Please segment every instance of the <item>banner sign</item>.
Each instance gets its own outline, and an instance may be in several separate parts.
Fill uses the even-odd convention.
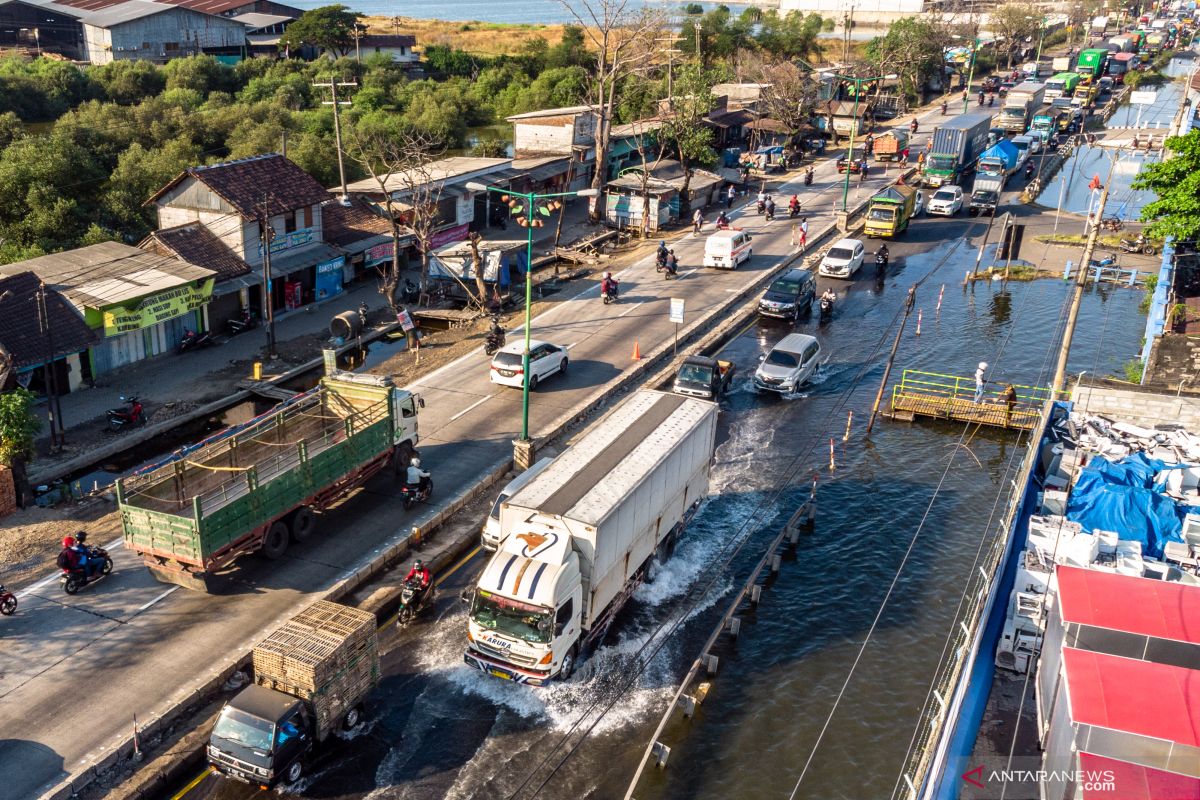
[[[469,222],[456,226],[440,230],[433,233],[430,238],[429,249],[433,250],[450,243],[464,240],[467,238],[469,230]]]
[[[1157,91],[1133,91],[1130,95],[1130,103],[1140,105],[1153,105],[1156,101],[1157,95]]]
[[[676,324],[683,324],[685,311],[685,299],[681,298],[670,298],[669,321]]]
[[[160,323],[183,315],[209,303],[215,280],[210,278],[200,283],[189,283],[164,292],[142,298],[134,307],[116,306],[103,311],[104,336],[114,336],[154,326]]]

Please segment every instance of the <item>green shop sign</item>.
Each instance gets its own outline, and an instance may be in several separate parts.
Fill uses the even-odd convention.
[[[189,283],[164,292],[142,298],[133,305],[114,306],[103,310],[103,327],[105,336],[114,336],[149,327],[185,314],[208,303],[211,297],[214,282],[211,278],[199,282]]]

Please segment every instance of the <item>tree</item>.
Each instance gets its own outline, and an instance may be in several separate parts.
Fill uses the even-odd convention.
[[[1003,40],[997,44],[998,53],[1004,54],[1006,68],[1011,68],[1013,61],[1026,47],[1025,39],[1037,36],[1043,16],[1042,10],[1026,2],[1010,2],[993,9],[990,14],[989,29]]]
[[[781,123],[793,138],[810,121],[819,98],[819,84],[810,73],[789,61],[759,61],[751,73],[757,83],[766,84],[760,95],[760,105],[767,117]]]
[[[865,54],[872,72],[863,74],[898,73],[904,86],[914,97],[919,99],[928,78],[944,69],[943,52],[952,40],[949,29],[934,18],[907,17],[892,23],[886,35],[872,39],[867,45]]]
[[[35,412],[36,395],[24,388],[18,387],[11,391],[0,393],[0,465],[13,466],[15,461],[30,461],[33,456],[34,437],[42,428],[42,421]]]
[[[158,67],[147,61],[141,60],[116,60],[102,66],[95,68],[89,73],[91,77],[103,90],[108,99],[120,105],[132,105],[159,94],[165,87],[166,77]]]
[[[340,4],[316,8],[306,11],[287,27],[279,42],[279,49],[299,49],[305,45],[317,47],[344,57],[354,50],[355,38],[362,15]]]
[[[1171,157],[1158,162],[1145,163],[1131,185],[1135,190],[1153,190],[1157,199],[1142,207],[1141,219],[1149,223],[1144,232],[1151,237],[1172,237],[1178,242],[1193,242],[1200,238],[1200,129],[1193,129],[1183,136],[1169,137],[1164,144]]]
[[[797,11],[791,11],[782,16],[774,10],[768,10],[763,15],[755,40],[764,51],[780,59],[809,58],[821,55],[819,34],[822,32],[823,20],[820,15],[815,13],[807,14]]]
[[[600,193],[607,171],[610,132],[618,87],[622,79],[647,61],[646,55],[656,47],[656,39],[667,28],[664,14],[634,5],[631,0],[559,0],[582,27],[594,53],[593,67],[588,79],[589,102],[597,108],[597,122],[595,136],[595,167],[591,187]],[[594,222],[598,220],[600,204],[596,203],[590,215]]]
[[[379,267],[379,290],[394,313],[400,310],[397,294],[402,272],[401,241],[406,235],[405,226],[413,234],[421,251],[420,288],[425,292],[428,284],[429,259],[432,237],[441,222],[437,208],[444,182],[433,175],[430,164],[442,154],[442,149],[434,139],[414,129],[398,126],[393,118],[366,117],[347,129],[344,141],[346,154],[360,165],[377,185],[391,230],[392,240],[392,261]]]
[[[684,175],[684,181],[680,190],[681,216],[685,216],[689,206],[688,193],[693,164],[710,165],[716,161],[716,154],[712,147],[713,130],[702,122],[717,104],[711,88],[716,81],[711,73],[698,64],[690,63],[683,66],[676,75],[674,82],[674,94],[670,99],[670,109],[663,121],[659,136],[663,146],[674,151],[679,159]]]

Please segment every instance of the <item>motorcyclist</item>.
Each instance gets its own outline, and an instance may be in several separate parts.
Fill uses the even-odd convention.
[[[765,207],[766,220],[770,220],[774,219],[775,211],[776,206],[772,198],[768,196]]]
[[[728,228],[730,224],[730,221],[725,211],[723,209],[718,216],[715,223],[716,229],[720,230]]]
[[[656,264],[660,267],[664,266],[666,262],[668,253],[668,248],[666,247],[665,240],[661,240],[658,248],[656,251]]]
[[[1027,180],[1033,177],[1035,170],[1034,162],[1030,161],[1026,163],[1025,172],[1025,177]]]
[[[982,90],[980,90],[978,96],[978,105],[983,107],[985,100],[985,92]]]
[[[919,126],[918,120],[914,118],[910,124],[910,131],[914,134],[918,132]]]
[[[758,195],[757,202],[757,211],[760,215],[765,211],[767,204],[770,200],[770,196],[763,190],[761,190]]]
[[[941,104],[941,112],[942,116],[948,115],[948,104],[945,100]]]
[[[666,264],[666,271],[672,276],[676,276],[678,269],[678,260],[673,250],[670,250]]]
[[[889,260],[889,252],[886,244],[881,244],[880,248],[877,250],[875,258],[877,265],[886,265]]]
[[[419,458],[415,457],[410,460],[410,464],[407,470],[406,482],[411,487],[416,487],[418,492],[428,492],[430,484],[430,472],[421,469],[421,463]]]
[[[59,567],[74,572],[83,572],[86,578],[91,578],[94,570],[89,563],[88,556],[88,551],[86,547],[81,548],[75,537],[67,536],[62,539],[62,549],[57,561]]]
[[[810,165],[806,170],[804,178],[804,182],[806,186],[811,186],[813,181],[814,175],[814,168]]]
[[[487,343],[492,346],[498,348],[502,347],[505,341],[505,332],[499,321],[499,317],[493,316],[491,320],[491,327],[486,337]]]
[[[414,581],[419,582],[418,590],[413,599],[413,606],[419,606],[430,586],[432,581],[431,571],[427,567],[421,560],[417,559],[403,582],[407,584]]]
[[[790,216],[795,217],[800,213],[800,202],[797,195],[793,194],[790,199],[788,207]]]
[[[601,295],[606,294],[615,299],[619,296],[619,281],[613,277],[611,272],[606,272],[602,279],[601,288]]]
[[[821,296],[820,300],[823,308],[832,308],[833,303],[836,301],[837,297],[836,293],[831,288],[827,288]]]

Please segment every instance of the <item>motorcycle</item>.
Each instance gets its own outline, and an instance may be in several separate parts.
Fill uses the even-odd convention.
[[[179,344],[178,351],[181,354],[190,350],[197,349],[215,344],[213,340],[210,332],[197,333],[191,330],[186,331]]]
[[[819,303],[819,313],[821,321],[827,321],[831,319],[834,302],[830,299],[825,297],[821,297]]]
[[[400,605],[397,618],[397,625],[403,627],[413,620],[420,612],[433,603],[436,593],[435,585],[431,582],[427,589],[422,592],[419,579],[413,578],[406,582],[401,589]]]
[[[889,254],[884,252],[877,252],[875,255],[875,262],[877,270],[884,270],[888,266],[889,260]]]
[[[65,593],[69,595],[74,595],[83,587],[100,579],[110,574],[113,568],[113,561],[104,548],[98,547],[87,547],[89,562],[100,561],[100,565],[89,577],[88,570],[83,568],[77,569],[61,568],[60,583]]]
[[[759,200],[756,204],[756,214],[760,216],[764,214],[766,208],[766,204],[764,200]]]
[[[16,612],[18,605],[18,601],[15,595],[6,589],[4,585],[0,583],[0,614],[7,616],[12,616]]]
[[[604,304],[609,304],[619,299],[619,287],[615,284],[609,287],[602,285],[601,290],[601,297]]]
[[[257,319],[253,313],[248,309],[244,309],[237,318],[229,319],[226,323],[230,336],[234,336],[257,327]]]
[[[110,430],[118,431],[125,427],[145,423],[144,407],[136,396],[125,397],[120,398],[128,407],[108,409],[106,415]]]
[[[429,480],[424,489],[416,485],[406,483],[401,490],[401,496],[403,504],[405,510],[410,510],[416,503],[428,500],[432,493],[433,487],[432,480]]]
[[[805,173],[804,180],[804,185],[808,187],[812,185],[814,176],[811,166]]]
[[[1140,236],[1135,239],[1122,238],[1120,241],[1120,247],[1124,252],[1135,253],[1140,253],[1146,255],[1154,255],[1157,251],[1156,246],[1143,237]]]
[[[505,346],[505,333],[501,330],[491,330],[487,335],[485,339],[484,351],[486,355],[491,356],[501,349]]]
[[[1109,253],[1101,259],[1089,259],[1089,269],[1106,268],[1116,265],[1117,261],[1115,254]]]
[[[1026,180],[1030,180],[1033,176],[1035,172],[1035,165],[1031,162],[1026,165],[1025,171],[1025,176]]]
[[[799,204],[789,207],[789,218],[793,219],[799,216],[801,209]]]
[[[729,219],[723,214],[716,220],[715,229],[719,231],[722,230],[728,230],[731,226]]]
[[[669,263],[663,268],[664,278],[666,280],[672,280],[677,278],[677,264]]]
[[[766,207],[765,216],[766,221],[773,221],[775,217],[775,207],[772,203]]]

